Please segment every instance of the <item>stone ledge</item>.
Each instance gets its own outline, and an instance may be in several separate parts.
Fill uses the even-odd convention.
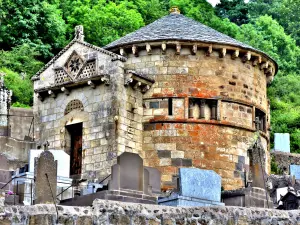
[[[59,216],[57,224],[112,224],[125,225],[130,224],[134,225],[141,224],[156,224],[154,225],[165,224],[226,224],[300,224],[299,210],[285,211],[270,209],[249,208],[235,207],[173,207],[154,205],[149,205],[130,203],[124,203],[112,201],[100,200],[96,199],[93,203],[93,207],[82,207],[58,206],[58,212]],[[56,213],[54,205],[17,206],[0,207],[0,224],[40,224],[49,225],[56,221]]]

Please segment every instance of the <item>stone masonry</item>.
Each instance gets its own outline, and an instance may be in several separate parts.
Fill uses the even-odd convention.
[[[249,162],[248,149],[254,143],[255,129],[254,119],[259,118],[262,143],[266,157],[266,171],[269,171],[269,105],[266,93],[267,84],[271,82],[278,69],[276,62],[264,53],[181,15],[174,9],[171,14],[102,48],[97,47],[83,41],[83,28],[77,29],[76,38],[33,77],[35,90],[34,105],[36,139],[41,142],[48,140],[52,149],[64,149],[69,154],[72,150],[71,137],[69,125],[82,123],[82,137],[77,144],[82,141],[82,166],[81,177],[88,178],[90,173],[97,173],[94,178],[101,179],[111,173],[110,168],[116,161],[117,156],[126,151],[140,154],[147,166],[155,167],[161,170],[163,189],[174,188],[179,167],[194,167],[213,170],[222,176],[222,186],[227,190],[244,187],[245,174],[249,174]]]
[[[208,224],[213,225],[252,225],[256,224],[275,225],[288,224],[295,225],[300,223],[299,210],[284,211],[280,210],[251,208],[231,207],[174,207],[128,203],[123,203],[111,201],[99,200],[95,200],[92,207],[83,207],[57,206],[58,214],[58,223],[56,223],[57,216],[54,205],[15,206],[3,207],[0,206],[0,224],[7,225],[20,224],[18,225],[37,224],[49,225],[56,224],[60,225],[75,224],[82,224],[91,225],[95,224],[108,225],[175,225],[204,225]]]

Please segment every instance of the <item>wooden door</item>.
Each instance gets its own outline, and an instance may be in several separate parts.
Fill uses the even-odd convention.
[[[68,126],[68,129],[70,133],[71,139],[71,146],[70,165],[70,175],[76,175],[81,174],[82,166],[82,123],[77,123],[79,124],[76,124]]]

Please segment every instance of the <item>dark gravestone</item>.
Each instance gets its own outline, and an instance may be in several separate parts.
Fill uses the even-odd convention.
[[[117,158],[117,163],[121,169],[119,172],[120,173],[119,178],[120,176],[120,188],[123,189],[128,189],[132,190],[143,191],[144,170],[142,158],[137,154],[126,152],[125,152]]]
[[[157,195],[160,190],[160,178],[161,176],[159,171],[153,168],[143,166],[143,161],[141,157],[137,154],[126,152],[117,157],[117,164],[113,165],[112,168],[111,180],[109,181],[108,190],[104,190],[99,192],[78,197],[74,199],[62,200],[60,203],[61,205],[86,206],[92,205],[93,200],[97,198],[102,199],[126,202],[131,202],[149,204],[156,204],[158,198],[153,195],[154,191]]]
[[[46,150],[41,153],[40,157],[35,158],[35,168],[34,172],[35,180],[35,204],[53,204],[53,199],[52,195],[53,195],[55,199],[56,194],[57,184],[57,161],[54,160],[54,156],[53,155],[50,151]]]
[[[145,168],[149,173],[149,184],[152,189],[152,192],[155,193],[160,193],[161,191],[161,174],[159,170],[155,168],[151,167],[145,167]]]

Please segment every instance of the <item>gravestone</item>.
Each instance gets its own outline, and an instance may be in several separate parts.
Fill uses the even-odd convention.
[[[6,183],[10,181],[12,176],[12,172],[9,169],[9,167],[8,162],[6,157],[2,155],[0,155],[0,188],[2,188]],[[5,190],[9,190],[9,189],[12,184],[8,184],[4,189]]]
[[[159,205],[178,206],[204,206],[223,205],[225,204],[220,202],[221,198],[221,177],[215,172],[211,170],[205,170],[194,168],[179,168],[179,191],[170,195],[169,197],[159,199]]]
[[[288,133],[275,133],[274,136],[274,150],[277,151],[286,152],[290,153],[290,134]]]
[[[158,195],[161,191],[161,175],[160,171],[156,168],[150,167],[145,167],[145,168],[149,173],[149,184],[152,190],[152,193],[158,193]]]
[[[300,165],[290,165],[290,174],[291,176],[295,176],[295,179],[298,179],[296,180],[300,179]]]
[[[102,190],[98,192],[82,196],[77,197],[74,199],[64,200],[59,203],[62,205],[68,205],[87,206],[92,205],[93,200],[97,198],[102,199],[119,201],[140,203],[147,204],[156,204],[158,198],[153,195],[153,192],[158,193],[160,190],[160,175],[159,171],[149,167],[144,167],[142,158],[137,154],[127,152],[123,152],[117,159],[117,164],[112,166],[111,180],[109,182],[108,186],[108,190]]]
[[[50,151],[46,150],[40,154],[40,157],[36,158],[35,159],[35,168],[34,172],[35,182],[35,204],[53,204],[53,195],[55,200],[56,198],[57,182],[57,161],[54,160],[54,156],[53,155]]]
[[[53,154],[54,158],[57,162],[57,176],[62,177],[67,177],[67,179],[70,175],[70,156],[63,150],[47,150]],[[33,149],[29,151],[29,172],[34,172],[35,166],[34,167],[34,162],[35,158],[40,156],[40,154],[45,150],[33,150]]]
[[[126,152],[117,158],[117,166],[121,169],[118,172],[117,177],[120,181],[119,186],[117,189],[126,189],[139,191],[143,191],[144,170],[142,158],[138,155],[133,153]],[[114,187],[110,187],[114,189],[116,188]],[[114,176],[114,173],[111,175]],[[114,177],[111,178],[114,179]]]

